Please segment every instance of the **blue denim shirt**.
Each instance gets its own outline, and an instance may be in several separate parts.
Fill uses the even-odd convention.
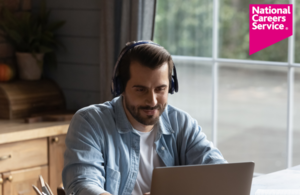
[[[135,184],[139,169],[140,139],[139,134],[133,131],[132,125],[127,118],[122,103],[122,97],[116,97],[112,101],[99,104],[93,105],[80,109],[74,116],[70,124],[66,139],[66,149],[64,157],[63,183],[67,194],[90,195],[97,195],[106,192],[116,195],[131,195]],[[167,105],[158,122],[159,129],[155,140],[156,150],[158,155],[166,166],[201,164],[227,163],[217,148],[208,140],[195,119],[188,114],[174,107]]]

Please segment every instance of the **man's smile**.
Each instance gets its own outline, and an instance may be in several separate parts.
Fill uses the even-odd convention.
[[[152,109],[154,110],[150,109],[142,109],[143,113],[144,112],[148,115],[154,115],[156,113],[157,109]]]

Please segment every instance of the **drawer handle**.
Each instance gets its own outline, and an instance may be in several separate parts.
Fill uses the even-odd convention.
[[[12,157],[10,156],[12,155],[5,155],[7,156],[2,156],[0,157],[0,161],[6,160]]]
[[[57,137],[56,137],[52,139],[53,144],[54,143],[58,143],[59,142],[59,138]]]
[[[11,182],[13,180],[13,176],[11,174],[10,176],[5,179],[9,181]]]

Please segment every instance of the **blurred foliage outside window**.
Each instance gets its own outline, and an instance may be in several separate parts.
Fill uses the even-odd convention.
[[[157,6],[155,26],[154,41],[162,45],[173,55],[195,56],[210,57],[212,56],[212,19],[213,1],[209,0],[192,0],[188,1],[174,0],[157,0]]]
[[[173,55],[208,57],[212,57],[212,37],[213,15],[213,0],[189,0],[183,2],[179,0],[158,0],[157,5],[157,9],[155,25],[154,41],[162,45]],[[286,62],[288,54],[288,39],[285,39],[267,48],[249,56],[249,4],[288,4],[290,0],[219,0],[219,32],[219,45],[218,50],[219,54],[218,58],[244,59],[270,61]],[[296,5],[295,16],[294,20],[296,20],[295,31],[295,62],[300,62],[300,56],[296,54],[300,49],[299,36],[300,38],[300,3],[299,6]]]

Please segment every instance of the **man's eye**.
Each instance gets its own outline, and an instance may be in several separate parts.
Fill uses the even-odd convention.
[[[161,87],[156,90],[158,91],[164,91],[165,89],[165,87]]]
[[[136,88],[136,92],[137,91],[141,92],[145,90],[142,88]]]

